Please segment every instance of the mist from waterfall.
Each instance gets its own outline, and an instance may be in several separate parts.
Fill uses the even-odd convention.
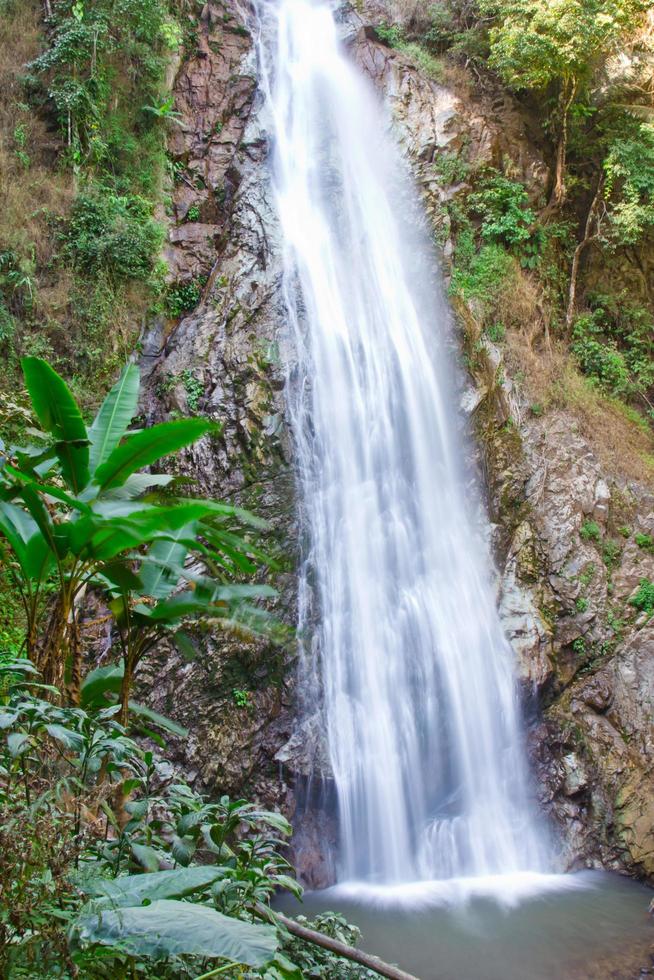
[[[288,325],[296,357],[288,382],[289,411],[295,440],[306,551],[300,582],[300,636],[304,638],[307,671],[323,709],[338,803],[340,879],[383,883],[544,870],[544,848],[532,817],[512,654],[498,618],[478,494],[465,461],[470,448],[456,408],[455,353],[436,260],[424,231],[421,209],[388,131],[388,120],[369,85],[340,44],[333,9],[310,0],[282,0],[264,11],[275,27],[268,93],[274,124],[274,190],[283,238]]]

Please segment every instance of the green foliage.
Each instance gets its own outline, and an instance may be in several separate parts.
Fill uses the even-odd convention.
[[[506,329],[500,321],[496,323],[492,324],[485,329],[485,332],[489,339],[494,343],[501,343],[506,337]]]
[[[200,210],[199,205],[191,205],[188,210],[186,216],[186,220],[190,222],[195,222],[199,221],[200,217]]]
[[[383,21],[375,27],[375,32],[382,42],[391,47],[397,47],[403,41],[403,33],[398,24],[389,24]]]
[[[13,898],[0,912],[0,965],[5,976],[34,963],[44,971],[78,964],[84,977],[103,977],[105,964],[115,977],[131,962],[162,961],[162,967],[193,957],[195,974],[214,958],[261,967],[272,959],[281,941],[275,927],[244,922],[257,905],[267,905],[277,887],[300,893],[290,866],[279,850],[291,828],[280,814],[264,812],[241,800],[209,803],[183,783],[162,781],[160,761],[132,741],[114,718],[115,707],[90,713],[77,708],[62,708],[38,697],[28,660],[0,667],[0,673],[26,677],[15,685],[1,715],[4,734],[0,747],[0,839],[9,846],[0,874],[3,896]],[[98,806],[105,820],[95,821],[93,812]],[[160,870],[174,863],[178,870]]]
[[[353,962],[337,958],[324,949],[312,946],[294,937],[285,948],[285,952],[302,971],[302,975],[307,978],[320,978],[320,980],[377,980],[378,974]],[[346,944],[356,946],[360,938],[360,930],[345,919],[340,913],[324,912],[315,916],[313,920],[309,920],[304,916],[297,916],[297,921],[305,926]]]
[[[81,193],[74,203],[70,219],[64,233],[64,255],[69,257],[74,267],[85,274],[95,275],[104,274],[114,282],[133,280],[147,281],[154,267],[155,260],[163,239],[163,230],[151,219],[151,204],[137,195],[115,195],[107,189],[95,188],[89,192]]]
[[[403,42],[398,45],[403,54],[405,54],[424,75],[436,81],[443,81],[444,69],[443,62],[432,54],[419,44],[414,42]]]
[[[468,262],[466,255],[462,266],[457,262],[453,271],[451,283],[451,291],[462,295],[464,299],[476,299],[491,308],[501,294],[514,270],[514,261],[502,246],[497,244],[484,245]],[[459,259],[460,252],[456,252]]]
[[[202,294],[202,284],[198,281],[192,280],[187,282],[175,283],[168,287],[165,299],[165,307],[167,315],[171,318],[178,318],[195,309],[199,302]]]
[[[598,524],[591,520],[585,519],[580,529],[580,536],[586,541],[599,541],[601,538],[601,530]]]
[[[634,537],[635,542],[639,548],[646,550],[650,550],[654,549],[654,540],[650,534],[641,533],[637,533]]]
[[[588,600],[584,597],[580,597],[576,600],[575,605],[576,611],[579,613],[583,613],[587,611],[589,604]]]
[[[211,421],[195,418],[165,422],[132,434],[128,431],[138,402],[139,377],[137,367],[129,364],[105,400],[88,431],[73,396],[61,378],[46,362],[32,357],[24,361],[25,378],[35,414],[45,431],[36,447],[12,447],[0,460],[0,547],[24,606],[26,617],[26,650],[36,657],[48,683],[59,682],[65,665],[71,671],[73,696],[79,696],[81,654],[77,631],[79,597],[90,583],[103,592],[114,617],[125,667],[121,684],[121,719],[126,722],[133,671],[157,639],[201,618],[239,622],[243,628],[260,631],[268,628],[265,612],[252,605],[250,600],[273,595],[271,588],[240,583],[239,579],[251,575],[265,558],[258,548],[233,532],[233,521],[261,526],[250,514],[217,501],[185,499],[168,495],[157,501],[154,491],[171,483],[171,476],[137,472],[217,429]],[[56,600],[49,613],[45,645],[38,636],[50,578],[57,582]]]
[[[637,0],[557,0],[553,3],[541,0],[480,0],[480,11],[495,18],[490,30],[491,64],[511,87],[517,90],[531,89],[544,91],[553,84],[563,85],[571,80],[578,84],[588,80],[598,56],[607,57],[619,44],[625,32],[632,28],[644,6]]]
[[[462,154],[456,153],[442,152],[438,154],[434,163],[434,169],[445,184],[458,184],[466,181],[470,175],[470,165]]]
[[[609,393],[624,397],[631,397],[648,391],[654,384],[654,322],[649,311],[632,305],[623,297],[604,295],[590,296],[591,311],[578,317],[573,326],[571,349],[582,371]]]
[[[233,702],[240,708],[246,709],[251,707],[251,695],[249,691],[241,689],[234,688],[232,692]]]
[[[622,245],[631,245],[639,241],[648,229],[654,227],[654,124],[641,124],[633,135],[619,138],[614,140],[604,161],[604,170],[606,177],[606,194],[609,206],[609,238]]]
[[[646,613],[648,618],[654,614],[654,583],[644,577],[639,583],[639,587],[635,595],[629,600],[629,604],[638,610]]]
[[[518,246],[529,240],[535,217],[534,212],[527,206],[528,198],[524,186],[518,182],[509,179],[500,173],[493,173],[480,183],[481,187],[468,196],[467,203],[471,210],[482,219],[481,236],[485,240],[510,246]]]
[[[620,546],[614,541],[609,539],[604,541],[602,551],[603,560],[609,572],[615,568],[621,553]]]
[[[215,910],[201,905],[173,900],[156,900],[148,904],[117,909],[92,909],[76,921],[74,929],[75,940],[82,945],[100,945],[114,947],[133,957],[159,960],[183,956],[194,956],[210,959],[215,958],[256,967],[264,966],[272,960],[280,941],[273,927],[253,924],[224,916]]]
[[[182,379],[187,398],[187,402],[189,409],[193,412],[197,411],[199,403],[205,392],[205,388],[203,383],[200,379],[196,377],[190,369],[185,369],[182,374]]]
[[[177,35],[164,0],[96,0],[86,4],[56,4],[50,23],[50,45],[31,67],[33,71],[44,78],[48,94],[67,140],[73,161],[78,165],[84,162],[99,163],[122,156],[116,138],[116,123],[121,124],[115,103],[116,67],[116,51],[131,64],[131,73],[120,77],[119,84],[128,83],[128,91],[133,97],[139,90],[144,102],[156,104],[165,62],[164,56]],[[141,104],[125,105],[125,110],[139,113]],[[130,91],[129,78],[136,79]]]
[[[578,637],[572,644],[572,648],[574,652],[577,656],[583,656],[586,651],[586,647],[584,639],[582,637]]]

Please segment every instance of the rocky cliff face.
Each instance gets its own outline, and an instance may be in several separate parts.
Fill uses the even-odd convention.
[[[510,359],[480,334],[473,307],[460,309],[464,343],[476,350],[464,406],[477,433],[500,572],[499,603],[507,632],[513,643],[530,716],[530,744],[542,805],[555,823],[563,867],[600,864],[654,877],[654,628],[629,603],[643,578],[654,579],[654,553],[638,545],[636,535],[654,532],[654,496],[601,461],[570,411],[531,412],[528,386],[512,383]],[[182,117],[169,146],[177,175],[167,256],[176,282],[202,290],[198,307],[177,324],[158,323],[145,340],[143,361],[149,373],[148,418],[196,410],[224,422],[221,439],[201,443],[185,455],[181,465],[203,491],[241,502],[272,520],[272,546],[286,558],[285,572],[278,574],[279,614],[293,623],[295,565],[298,545],[291,448],[284,421],[283,383],[294,356],[285,346],[279,239],[270,197],[265,107],[256,86],[256,63],[249,36],[235,9],[211,1],[204,7],[197,49],[179,70],[175,106]],[[189,726],[193,734],[183,750],[190,773],[210,792],[250,793],[294,815],[308,771],[307,757],[320,755],[320,737],[295,723],[293,651],[205,636],[196,662],[186,664],[168,649],[157,652],[144,683],[152,703]],[[465,150],[469,161],[503,166],[524,181],[535,200],[542,192],[548,170],[529,137],[529,122],[506,97],[471,96],[469,88],[438,84],[422,76],[402,55],[382,45],[366,24],[365,15],[344,10],[343,31],[358,62],[387,101],[397,131],[447,259],[451,249],[443,203],[461,188],[443,183],[434,166],[440,153]],[[332,870],[318,859],[321,839],[334,835],[333,825],[304,822],[300,837],[304,875],[313,885],[326,884]],[[238,707],[233,691],[246,691],[248,707]]]

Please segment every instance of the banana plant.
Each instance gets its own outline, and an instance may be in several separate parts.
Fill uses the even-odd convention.
[[[91,426],[87,428],[78,405],[64,380],[44,360],[30,356],[21,363],[34,414],[42,426],[37,446],[0,448],[0,549],[22,599],[27,621],[25,647],[47,684],[61,687],[66,666],[69,672],[69,696],[73,703],[79,703],[82,655],[78,625],[79,607],[86,589],[92,585],[105,590],[120,621],[121,645],[127,650],[125,688],[128,693],[134,667],[151,645],[140,640],[139,629],[146,621],[179,623],[185,600],[187,610],[214,607],[221,611],[243,597],[225,592],[224,581],[235,574],[251,574],[264,559],[260,551],[230,529],[234,520],[262,526],[253,516],[219,501],[156,495],[172,483],[172,476],[141,471],[203,437],[219,433],[219,426],[207,419],[193,418],[164,422],[136,432],[129,429],[136,412],[140,380],[136,365],[128,365],[104,401]],[[190,580],[183,566],[193,553],[215,584],[189,583],[195,598],[172,595],[181,579]],[[256,596],[270,594],[264,586],[250,587]],[[160,628],[148,631],[150,638],[161,635]],[[47,596],[54,594],[44,617]]]

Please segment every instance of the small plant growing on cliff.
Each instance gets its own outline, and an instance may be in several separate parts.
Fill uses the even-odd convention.
[[[629,601],[629,604],[638,610],[647,614],[648,618],[654,614],[654,583],[646,578],[640,580],[638,591]]]
[[[235,688],[232,691],[232,698],[237,707],[244,709],[250,708],[252,705],[251,694],[248,690]]]
[[[185,369],[182,375],[182,379],[187,398],[187,402],[189,409],[193,412],[197,411],[200,399],[204,394],[204,385],[202,381],[194,375],[190,369]]]
[[[636,533],[634,540],[638,547],[644,550],[652,550],[654,546],[654,540],[651,535],[642,533]]]
[[[588,541],[599,541],[601,537],[601,530],[599,526],[596,522],[589,520],[585,520],[582,525],[579,533],[583,540]]]
[[[191,311],[198,305],[202,294],[202,285],[199,281],[193,280],[189,282],[171,284],[167,291],[165,303],[166,313],[170,318],[178,318]]]
[[[578,656],[583,656],[586,651],[586,646],[583,637],[577,637],[572,644],[572,648],[574,653]]]
[[[190,206],[187,212],[186,217],[187,222],[198,222],[200,218],[200,209],[199,205],[195,204]]]
[[[505,340],[506,336],[506,328],[501,322],[497,322],[486,328],[485,332],[489,339],[494,343],[499,343]]]
[[[383,21],[375,27],[375,32],[377,36],[382,42],[390,47],[397,47],[403,42],[403,33],[401,27],[396,24],[389,25],[387,22]]]
[[[579,597],[576,601],[575,606],[578,613],[583,613],[587,611],[589,604],[588,600],[584,597]]]
[[[604,542],[602,551],[604,563],[609,571],[612,571],[615,567],[621,554],[621,550],[618,544],[612,540],[608,540]]]

